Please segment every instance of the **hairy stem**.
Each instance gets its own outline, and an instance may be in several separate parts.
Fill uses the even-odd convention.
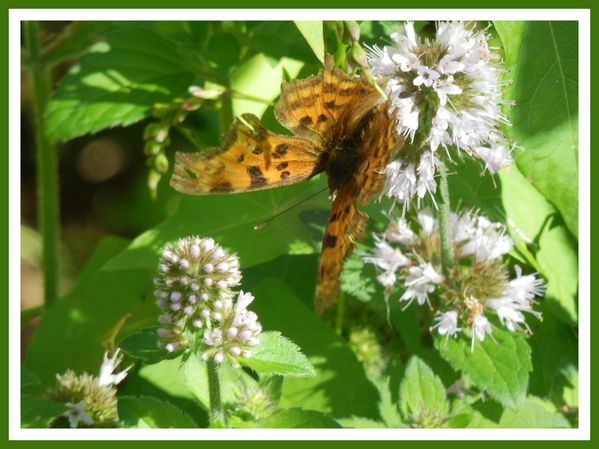
[[[49,144],[44,133],[44,111],[51,93],[51,83],[48,69],[41,55],[38,32],[40,25],[36,22],[31,21],[24,24],[24,37],[29,56],[29,66],[31,77],[35,124],[37,176],[38,221],[42,239],[42,264],[44,272],[44,297],[46,306],[56,302],[58,294],[58,278],[59,266],[58,253],[59,231],[58,157],[55,147]]]
[[[209,391],[210,413],[210,423],[220,422],[223,425],[225,421],[220,391],[220,383],[218,369],[218,364],[213,359],[209,359],[206,364],[207,368],[208,385]]]
[[[443,274],[447,276],[449,269],[455,264],[454,256],[454,252],[450,226],[449,222],[451,213],[448,186],[446,167],[441,163],[440,170],[441,177],[440,184],[440,189],[441,199],[439,207],[439,226]]]

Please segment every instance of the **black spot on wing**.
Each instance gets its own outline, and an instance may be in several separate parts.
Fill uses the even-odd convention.
[[[330,234],[326,234],[324,238],[323,245],[324,248],[332,248],[336,246],[337,238],[336,236]]]

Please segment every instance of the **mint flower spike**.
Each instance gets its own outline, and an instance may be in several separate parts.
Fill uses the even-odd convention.
[[[442,274],[439,223],[429,209],[422,209],[412,221],[402,217],[391,219],[386,231],[375,235],[375,246],[371,254],[361,254],[366,263],[372,263],[377,268],[377,280],[385,289],[385,300],[389,298],[397,285],[400,289],[399,302],[405,302],[404,310],[414,302],[420,305],[427,305],[435,313],[430,330],[448,338],[457,337],[460,332],[466,330],[470,331],[472,351],[477,340],[481,343],[488,336],[493,339],[493,325],[490,318],[494,315],[509,332],[518,331],[531,332],[526,320],[525,312],[541,319],[541,314],[534,310],[535,299],[544,295],[545,282],[535,273],[524,275],[518,264],[514,268],[517,277],[510,278],[510,271],[502,259],[513,249],[513,243],[503,224],[494,222],[473,211],[449,214],[449,226],[456,262],[449,270],[446,277]]]
[[[235,301],[227,300],[221,308],[221,317],[213,328],[205,330],[203,338],[205,348],[202,354],[204,360],[212,359],[217,363],[222,363],[225,358],[229,359],[234,366],[238,367],[237,357],[249,358],[252,354],[252,348],[259,344],[259,338],[262,328],[255,313],[246,309],[254,299],[253,294],[240,291]]]
[[[72,370],[67,370],[64,374],[56,374],[56,384],[48,390],[47,396],[55,402],[64,403],[68,409],[62,416],[68,423],[70,428],[89,427],[118,427],[118,420],[116,386],[125,379],[131,366],[117,373],[117,369],[123,358],[118,347],[110,357],[106,351],[97,377],[87,373],[78,375]]]
[[[166,244],[162,252],[154,282],[156,289],[154,293],[157,306],[163,311],[158,320],[161,326],[157,331],[163,346],[169,353],[188,346],[188,331],[205,328],[211,319],[218,319],[221,313],[220,308],[223,302],[231,299],[234,295],[233,288],[239,285],[241,278],[238,256],[229,254],[211,238],[201,238],[193,236],[180,239],[173,244]]]
[[[388,178],[383,193],[404,205],[404,213],[413,198],[420,199],[436,190],[435,176],[442,161],[441,146],[449,158],[448,146],[455,146],[463,153],[483,161],[486,170],[493,174],[511,163],[511,148],[500,127],[510,122],[500,109],[511,102],[502,99],[505,71],[500,64],[500,58],[489,49],[486,32],[468,28],[461,22],[438,22],[434,40],[422,39],[417,35],[412,22],[407,22],[399,32],[392,35],[393,45],[380,48],[374,45],[368,52],[370,71],[383,88],[390,101],[390,113],[397,118],[397,132],[408,139],[397,159],[389,163],[386,170]]]

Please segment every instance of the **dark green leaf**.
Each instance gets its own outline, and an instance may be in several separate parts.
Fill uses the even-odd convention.
[[[264,228],[257,230],[254,227],[302,199],[323,189],[321,179],[299,185],[241,194],[222,196],[218,195],[194,197],[188,196],[184,197],[178,210],[167,221],[137,237],[126,250],[107,264],[106,269],[116,270],[141,268],[155,270],[158,263],[159,254],[165,243],[190,235],[211,236],[220,244],[239,254],[242,268],[246,268],[269,260],[288,252],[296,242],[308,242],[314,247],[318,246],[322,235],[314,230],[314,225],[325,224],[329,202],[324,192],[272,221]]]
[[[47,385],[53,382],[56,373],[63,373],[69,368],[79,372],[98,373],[104,351],[103,342],[108,339],[116,326],[129,316],[120,332],[124,335],[155,323],[158,313],[158,309],[149,295],[153,287],[151,280],[152,273],[148,271],[107,272],[99,270],[107,261],[126,247],[128,241],[111,237],[102,241],[81,272],[77,284],[63,297],[47,310],[37,328],[23,364],[38,375],[43,385]]]
[[[51,141],[62,141],[111,127],[132,124],[146,117],[153,103],[170,101],[177,96],[185,95],[195,76],[193,68],[184,50],[171,41],[148,29],[134,28],[129,30],[120,30],[107,34],[106,41],[95,44],[88,53],[81,57],[80,64],[71,70],[61,81],[47,107],[45,118],[46,134]]]
[[[168,358],[174,358],[176,355],[169,353],[163,349],[158,347],[159,339],[157,335],[157,327],[152,327],[150,328],[146,328],[134,334],[127,337],[118,344],[118,346],[132,357],[141,359],[146,363],[155,363]]]
[[[265,428],[340,428],[341,426],[332,418],[320,412],[311,410],[305,410],[298,408],[277,411],[271,416],[256,423],[256,427]]]
[[[469,342],[464,338],[457,339],[440,337],[435,338],[435,345],[443,358],[447,360],[454,369],[461,371],[471,379],[477,387],[488,394],[506,407],[517,407],[524,401],[528,387],[529,373],[532,368],[530,348],[524,337],[518,333],[512,333],[497,328],[493,330],[493,339],[488,337],[481,342],[476,341],[473,351]]]
[[[120,426],[126,428],[196,428],[197,425],[190,416],[172,404],[149,396],[140,396],[136,397],[128,396],[123,396],[118,399],[118,410]]]
[[[32,372],[26,368],[22,367],[21,368],[21,388],[27,387],[39,384],[40,382],[39,378]]]
[[[64,404],[60,404],[47,399],[38,398],[27,395],[23,395],[21,398],[21,425],[25,428],[47,428],[53,419],[59,416],[67,411],[67,406]]]

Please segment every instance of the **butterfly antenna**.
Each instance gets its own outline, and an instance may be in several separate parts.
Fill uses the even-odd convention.
[[[278,212],[274,215],[262,222],[254,226],[254,229],[257,230],[263,229],[265,227],[272,221],[281,215],[298,206],[305,202],[326,191],[328,187],[323,188],[325,189],[320,190],[315,193],[304,198],[292,205]]]

